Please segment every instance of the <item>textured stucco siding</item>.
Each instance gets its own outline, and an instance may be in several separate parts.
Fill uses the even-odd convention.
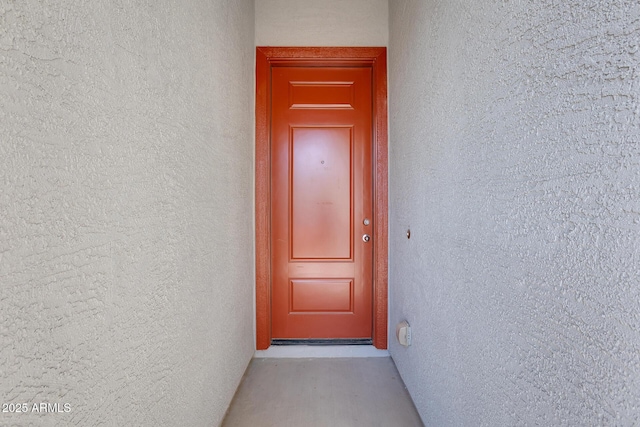
[[[390,324],[406,318],[412,325],[413,345],[406,350],[392,340],[390,351],[426,425],[431,426],[640,426],[640,3],[634,0],[504,1],[462,1],[404,0],[390,2]],[[411,240],[404,236],[410,226]]]
[[[4,1],[0,2],[0,403],[69,403],[71,412],[55,414],[0,414],[0,425],[212,426],[219,424],[254,350],[253,327],[253,144],[252,129],[254,29],[253,2],[248,0],[120,1]]]
[[[255,0],[255,23],[256,45],[261,46],[388,46],[388,0]]]

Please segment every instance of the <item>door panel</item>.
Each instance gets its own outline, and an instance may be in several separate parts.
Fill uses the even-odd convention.
[[[351,128],[292,128],[291,182],[292,192],[290,201],[291,209],[291,237],[292,259],[352,259],[351,237],[352,233],[352,147]]]
[[[291,280],[291,304],[290,313],[333,312],[353,312],[353,280],[345,279],[314,279],[312,280],[299,279],[295,280]]]
[[[332,109],[349,108],[353,108],[354,98],[354,90],[352,82],[290,82],[289,94],[290,102],[290,107],[294,109],[307,108],[328,108]]]
[[[272,339],[336,338],[372,338],[372,264],[373,244],[362,240],[362,234],[373,235],[372,176],[372,118],[371,67],[274,67],[272,71],[271,176],[272,320]],[[370,223],[364,226],[363,219],[369,217]]]

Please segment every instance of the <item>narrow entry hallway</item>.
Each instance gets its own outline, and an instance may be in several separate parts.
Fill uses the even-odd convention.
[[[451,427],[482,426],[640,426],[640,2],[636,0],[160,0],[150,1],[0,0],[0,404],[0,426],[198,426],[243,425],[418,426]],[[256,47],[378,47],[387,49],[388,140],[388,222],[370,222],[388,229],[388,295],[386,352],[382,359],[289,360],[261,359],[257,334],[259,296],[256,251],[256,178],[265,166],[256,154]],[[403,348],[392,332],[403,319],[411,324],[411,345]]]

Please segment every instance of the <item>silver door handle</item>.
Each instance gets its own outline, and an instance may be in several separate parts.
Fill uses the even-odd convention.
[[[366,234],[365,233],[362,237],[363,241],[365,242],[369,242],[371,238],[370,235]]]

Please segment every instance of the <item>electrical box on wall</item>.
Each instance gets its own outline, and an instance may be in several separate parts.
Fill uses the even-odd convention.
[[[402,346],[407,347],[411,345],[411,331],[409,323],[405,320],[397,324],[396,330],[396,334],[398,341]]]

